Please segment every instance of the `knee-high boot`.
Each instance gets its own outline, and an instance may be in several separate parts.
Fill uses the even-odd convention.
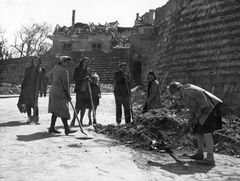
[[[62,118],[62,120],[65,130],[65,134],[68,135],[68,134],[77,132],[77,130],[71,130],[68,125],[67,120],[67,118]]]
[[[52,114],[50,126],[49,131],[49,133],[62,133],[58,131],[55,129],[55,124],[57,117],[53,114]]]

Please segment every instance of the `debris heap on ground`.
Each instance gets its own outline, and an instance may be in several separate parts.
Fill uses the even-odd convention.
[[[142,106],[143,101],[145,97],[145,86],[139,86],[132,89],[132,101],[134,112],[134,121],[128,124],[112,125],[105,125],[97,124],[95,127],[96,132],[107,135],[112,138],[120,141],[120,143],[125,144],[134,148],[142,149],[147,150],[151,150],[151,145],[153,140],[157,141],[157,144],[162,146],[169,145],[173,143],[183,129],[187,122],[188,111],[180,104],[178,99],[173,97],[169,97],[167,93],[162,93],[162,97],[163,105],[161,108],[151,110],[146,113],[142,114],[141,112]],[[235,116],[231,115],[225,115],[223,119],[224,122],[223,129],[214,133],[213,136],[215,144],[214,148],[214,152],[233,156],[240,157],[240,119]],[[188,133],[175,145],[175,149],[181,152],[196,152],[197,143],[195,137],[192,133]],[[124,120],[121,121],[124,123]]]

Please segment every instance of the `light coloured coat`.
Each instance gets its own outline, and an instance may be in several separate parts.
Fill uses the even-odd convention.
[[[50,113],[54,113],[54,115],[58,117],[70,119],[69,106],[70,90],[69,75],[67,69],[60,65],[56,65],[52,70],[49,77],[52,81],[52,86],[49,95],[49,101],[48,112]]]
[[[221,100],[217,97],[211,93],[197,86],[190,84],[185,84],[187,85],[183,85],[180,89],[180,97],[181,97],[180,101],[182,105],[183,105],[190,110],[190,114],[189,121],[192,121],[196,116],[197,115],[201,115],[199,119],[200,124],[203,125],[206,120],[213,109],[218,103],[222,103],[222,100]],[[204,107],[205,109],[204,113],[201,111]],[[205,95],[207,94],[208,96]]]

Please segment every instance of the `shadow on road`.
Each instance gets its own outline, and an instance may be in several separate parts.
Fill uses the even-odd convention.
[[[18,121],[12,121],[10,122],[2,123],[1,122],[0,127],[5,127],[18,126],[27,125],[30,123],[25,123]]]
[[[24,142],[39,140],[48,138],[53,137],[58,137],[62,135],[60,135],[50,134],[46,132],[38,132],[33,134],[27,135],[17,135],[17,140],[20,141],[26,141]]]
[[[160,168],[165,170],[169,172],[181,175],[189,174],[202,173],[207,173],[214,167],[212,166],[205,166],[197,165],[194,161],[190,161],[182,163],[175,162],[173,163],[167,163],[165,164],[157,162],[149,161],[148,160],[148,165],[153,166],[160,167]]]

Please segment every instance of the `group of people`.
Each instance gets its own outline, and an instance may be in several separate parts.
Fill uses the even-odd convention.
[[[212,133],[217,130],[222,129],[222,121],[220,108],[222,103],[220,99],[211,93],[197,86],[190,84],[186,84],[184,85],[178,82],[172,82],[168,87],[168,91],[170,95],[179,96],[181,104],[190,110],[188,125],[194,123],[192,127],[192,133],[196,134],[198,146],[196,154],[190,156],[191,159],[195,159],[199,164],[208,165],[214,165],[215,163],[213,153],[213,140]],[[61,56],[58,62],[58,65],[51,70],[49,78],[52,80],[52,86],[49,95],[49,99],[48,112],[52,114],[49,133],[61,133],[55,129],[55,124],[57,117],[61,118],[64,126],[66,135],[76,132],[76,130],[71,130],[68,125],[67,120],[70,119],[69,102],[71,101],[69,75],[67,68],[72,58],[68,56]],[[89,125],[97,123],[96,118],[96,112],[101,94],[99,83],[99,78],[97,74],[92,74],[91,70],[89,67],[91,60],[87,57],[83,57],[75,69],[73,78],[75,82],[76,104],[75,103],[76,114],[74,114],[70,125],[74,127],[77,114],[80,112],[80,124],[83,124],[83,119],[86,109],[89,109],[88,115],[89,119]],[[30,66],[25,69],[25,75],[22,83],[18,106],[20,112],[26,112],[29,118],[31,115],[31,109],[34,108],[34,115],[38,116],[38,107],[35,106],[38,99],[38,91],[40,91],[40,96],[46,96],[47,81],[46,80],[46,71],[41,65],[41,60],[39,57],[35,57],[30,61]],[[124,111],[125,124],[131,123],[131,116],[132,112],[131,107],[131,91],[129,77],[126,63],[121,63],[119,66],[119,71],[115,72],[114,77],[114,94],[116,106],[116,123],[120,124],[122,120],[122,106]],[[147,75],[148,83],[142,113],[161,107],[161,98],[160,85],[154,72],[150,71]],[[204,159],[204,142],[208,153]],[[188,133],[190,131],[189,126],[186,126],[185,132]],[[91,115],[92,111],[94,112],[92,122]]]
[[[48,133],[61,133],[55,129],[55,124],[58,116],[61,118],[64,126],[66,135],[76,132],[76,130],[72,130],[70,129],[67,121],[70,119],[69,102],[71,102],[70,87],[69,73],[67,68],[72,60],[71,56],[61,56],[58,61],[58,64],[50,71],[49,76],[46,76],[46,69],[41,66],[41,57],[33,57],[30,63],[30,66],[25,68],[25,73],[23,81],[21,87],[21,93],[17,104],[20,112],[27,112],[28,118],[29,123],[31,115],[31,111],[33,108],[33,115],[37,117],[39,113],[37,101],[39,92],[41,97],[43,91],[45,97],[46,95],[48,79],[50,79],[52,84],[49,94],[48,112],[52,113],[50,127]],[[96,124],[97,122],[96,117],[96,111],[99,104],[99,100],[101,96],[99,77],[96,73],[92,74],[91,70],[89,67],[91,60],[87,57],[83,57],[79,62],[77,66],[74,70],[74,75],[76,99],[75,109],[77,114],[81,111],[80,115],[80,124],[83,125],[82,121],[85,113],[85,109],[89,109],[88,115],[89,119],[89,125],[93,124],[92,123],[91,114],[92,110],[95,114],[93,114],[93,123]],[[76,117],[75,113],[70,126],[74,126]]]
[[[191,127],[192,133],[196,135],[198,145],[196,154],[189,156],[190,159],[194,159],[198,164],[211,166],[215,165],[214,157],[213,152],[214,143],[212,135],[214,131],[222,129],[222,125],[221,110],[222,100],[217,97],[211,93],[195,85],[191,84],[186,84],[184,85],[178,82],[172,82],[168,87],[168,91],[170,95],[174,95],[179,97],[181,104],[185,106],[190,112],[187,125],[184,131],[188,133]],[[120,68],[119,72],[116,72],[114,78],[115,80],[114,91],[116,106],[116,121],[118,124],[121,123],[121,107],[123,104],[126,124],[130,122],[130,113],[129,100],[131,96],[131,91],[129,88],[129,78],[127,74],[126,75],[127,64],[125,63],[120,64]],[[161,98],[160,85],[154,72],[150,71],[147,75],[147,80],[148,80],[146,92],[145,99],[143,103],[142,113],[148,112],[149,110],[154,109],[160,108],[162,104]],[[204,157],[204,145],[206,146],[207,152],[205,159]],[[187,126],[192,125],[194,126]]]

